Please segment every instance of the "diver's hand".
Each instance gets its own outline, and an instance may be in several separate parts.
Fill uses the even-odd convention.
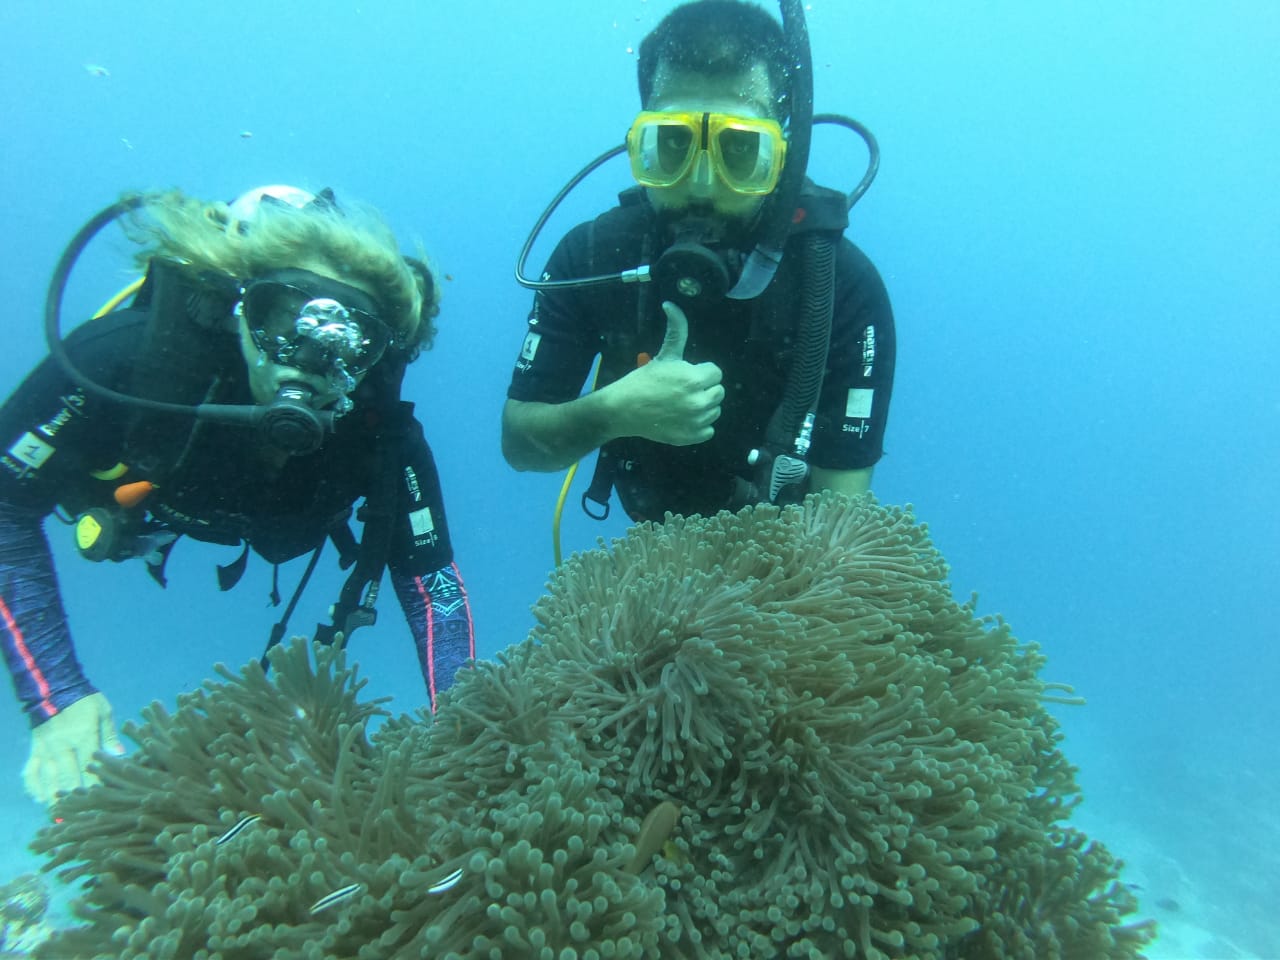
[[[117,736],[110,704],[102,693],[93,693],[75,702],[32,730],[31,753],[23,771],[23,779],[26,792],[40,803],[52,803],[59,795],[96,782],[96,778],[85,771],[87,765],[98,750],[122,756],[124,749]]]
[[[693,364],[684,360],[683,355],[688,335],[688,321],[682,310],[674,303],[664,302],[662,306],[667,318],[667,327],[663,343],[656,357],[612,384],[612,402],[616,411],[615,433],[619,436],[637,436],[664,444],[683,446],[705,442],[713,436],[715,423],[720,416],[725,391],[721,384],[722,372],[716,364],[709,362]]]

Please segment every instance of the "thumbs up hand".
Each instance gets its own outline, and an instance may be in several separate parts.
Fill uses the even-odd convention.
[[[713,436],[725,393],[720,368],[712,362],[693,364],[682,359],[688,335],[688,319],[675,303],[664,302],[662,306],[667,318],[667,328],[661,348],[654,358],[605,389],[612,392],[612,406],[615,412],[614,434],[618,436],[637,436],[664,444],[683,446],[705,442]]]
[[[655,359],[659,361],[683,361],[683,354],[688,338],[688,320],[682,309],[673,302],[663,301],[662,308],[667,317],[667,326],[663,342]]]

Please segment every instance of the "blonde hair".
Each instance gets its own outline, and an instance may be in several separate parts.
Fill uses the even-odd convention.
[[[137,259],[142,266],[155,257],[178,260],[196,274],[212,271],[246,281],[267,271],[319,262],[333,270],[339,277],[367,287],[386,312],[386,318],[410,360],[432,344],[436,331],[433,319],[439,312],[439,288],[428,265],[419,261],[411,267],[399,251],[396,238],[380,214],[366,206],[317,202],[300,209],[285,203],[261,202],[250,221],[237,219],[227,203],[201,201],[177,190],[145,195],[139,209],[126,223],[126,234],[144,246]]]

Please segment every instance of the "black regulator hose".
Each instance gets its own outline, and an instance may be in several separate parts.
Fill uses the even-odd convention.
[[[878,173],[880,161],[880,153],[878,143],[870,129],[860,122],[845,115],[830,113],[813,115],[813,124],[831,124],[844,127],[859,135],[863,139],[868,151],[868,160],[867,167],[861,180],[846,196],[846,210],[850,210],[868,190]]]
[[[317,411],[308,407],[301,393],[294,390],[271,405],[208,404],[192,405],[153,400],[120,392],[95,381],[76,366],[69,355],[61,334],[61,312],[70,273],[90,241],[108,224],[142,207],[148,201],[144,195],[133,195],[116,202],[102,210],[81,227],[64,249],[55,267],[46,297],[44,323],[45,335],[50,354],[68,378],[86,391],[108,400],[153,412],[194,417],[200,420],[260,429],[268,440],[292,455],[309,452],[319,447],[326,431],[332,430],[335,414],[331,411]]]
[[[123,199],[105,208],[83,225],[64,249],[55,267],[45,301],[44,330],[50,354],[67,376],[76,384],[91,393],[117,402],[146,405],[150,409],[180,406],[149,401],[117,392],[98,383],[81,372],[71,360],[61,336],[60,325],[61,310],[70,273],[86,246],[105,226],[142,206],[145,201],[140,195]],[[189,412],[191,408],[181,405],[180,412]],[[162,412],[179,412],[165,408]]]
[[[766,441],[773,450],[791,452],[796,436],[796,430],[808,413],[815,411],[824,378],[834,306],[836,243],[828,234],[816,232],[807,236],[800,252],[802,302],[796,349],[781,403],[767,426]],[[838,114],[823,114],[813,117],[813,123],[829,123],[845,127],[859,134],[866,143],[869,154],[867,170],[858,184],[845,198],[846,210],[851,209],[867,190],[875,178],[879,165],[879,149],[873,134],[860,122]]]
[[[800,288],[802,292],[801,315],[793,357],[782,401],[770,420],[766,432],[766,441],[773,450],[796,454],[794,448],[797,430],[809,413],[815,411],[824,376],[829,346],[834,304],[835,245],[829,237],[818,232],[805,237],[801,251]],[[801,456],[808,451],[797,451]]]
[[[756,497],[773,500],[779,492],[780,473],[773,466],[779,455],[806,460],[807,449],[799,448],[809,440],[804,434],[807,417],[816,411],[823,383],[829,347],[834,305],[836,241],[824,231],[807,235],[800,250],[802,299],[796,349],[782,399],[766,427],[766,449],[772,454],[762,463],[768,471],[758,475]],[[878,173],[880,155],[877,141],[869,129],[858,121],[839,114],[821,114],[813,117],[813,124],[826,123],[842,126],[858,134],[865,142],[869,155],[866,171],[857,186],[845,196],[846,211],[850,210],[866,192]]]
[[[757,244],[745,263],[738,283],[726,294],[730,299],[749,300],[759,296],[771,282],[780,264],[807,169],[813,122],[813,75],[811,51],[802,0],[779,0],[790,72],[789,95],[791,107],[786,162],[775,194],[770,198]]]
[[[609,149],[590,162],[565,184],[543,211],[530,232],[518,256],[515,271],[515,280],[523,287],[536,290],[549,290],[567,288],[575,288],[617,281],[628,282],[642,282],[648,279],[648,267],[584,278],[574,278],[562,280],[535,280],[525,275],[527,259],[537,238],[548,220],[568,194],[585,178],[610,159],[626,152],[626,145],[622,144]]]

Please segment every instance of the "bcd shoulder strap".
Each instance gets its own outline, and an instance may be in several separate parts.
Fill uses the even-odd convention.
[[[642,226],[635,263],[647,263],[651,259],[654,245],[653,233],[648,224],[636,219],[642,211],[637,207],[644,196],[637,186],[619,195],[620,209],[633,211],[630,217],[615,216],[610,233],[602,241],[597,232],[597,226],[603,217],[592,223],[589,247],[589,275],[611,271],[615,266],[600,264],[598,253],[606,250],[614,253],[625,248],[617,237],[617,227],[624,223],[630,227],[626,246],[635,247],[636,226]],[[642,341],[649,315],[650,301],[650,284],[644,282],[634,291],[635,309],[634,326],[620,330],[611,343],[608,337],[602,347],[597,382],[611,383],[628,373],[638,361],[633,345]],[[579,500],[583,511],[595,520],[607,520],[611,510],[610,500],[620,460],[608,443],[598,450],[591,481]]]
[[[377,615],[375,607],[381,580],[390,554],[396,519],[397,492],[401,474],[401,454],[412,417],[413,404],[398,400],[379,426],[375,440],[374,471],[370,490],[357,514],[363,525],[355,562],[334,605],[331,623],[317,625],[315,640],[345,645],[354,629],[375,624]]]

